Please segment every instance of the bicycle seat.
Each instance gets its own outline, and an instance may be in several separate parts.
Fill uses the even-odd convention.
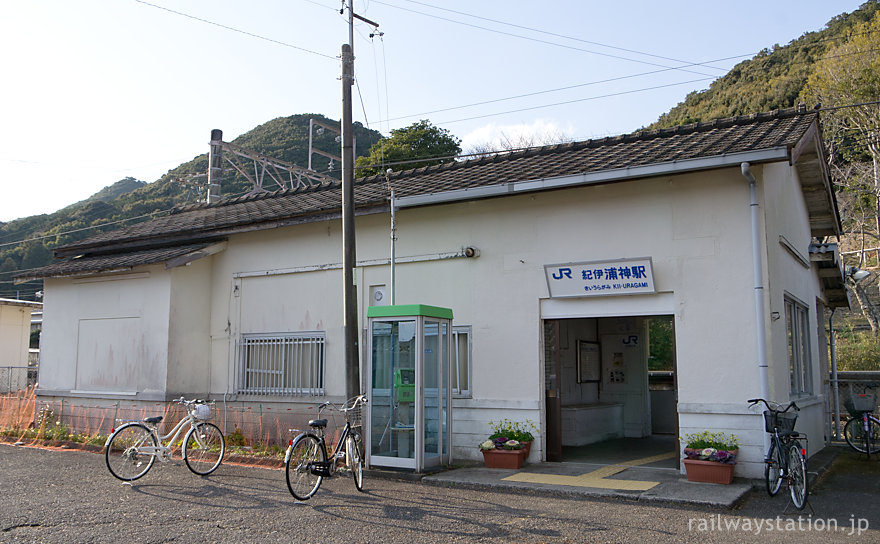
[[[145,418],[143,421],[150,424],[157,424],[161,422],[163,418],[163,416],[157,416],[153,417]]]
[[[325,428],[327,425],[327,419],[313,419],[315,420],[310,420],[308,423],[310,427],[319,428]]]

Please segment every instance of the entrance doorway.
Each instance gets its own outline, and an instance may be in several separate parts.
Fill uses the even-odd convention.
[[[548,461],[613,462],[615,451],[619,461],[629,461],[628,456],[639,455],[647,451],[677,451],[678,423],[674,333],[672,315],[551,319],[544,321],[546,451]],[[669,459],[670,468],[677,468],[677,459]]]

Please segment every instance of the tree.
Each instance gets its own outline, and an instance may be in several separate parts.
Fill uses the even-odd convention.
[[[427,120],[422,120],[407,127],[392,130],[390,137],[381,140],[372,146],[367,157],[359,157],[356,161],[356,175],[360,177],[383,173],[388,167],[398,170],[406,170],[439,164],[452,160],[461,153],[461,140],[450,134],[448,130],[434,126]]]
[[[824,117],[823,122],[826,138],[831,145],[831,161],[844,160],[848,162],[859,158],[859,154],[867,151],[872,167],[874,211],[873,237],[880,238],[880,133],[880,106],[876,103],[880,98],[880,11],[871,20],[856,25],[846,41],[828,51],[826,55],[816,63],[814,69],[801,93],[803,100],[808,103],[818,103],[827,108],[831,108]]]

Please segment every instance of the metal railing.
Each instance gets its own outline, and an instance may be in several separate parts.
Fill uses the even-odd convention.
[[[868,393],[874,391],[880,391],[880,371],[839,371],[837,378],[837,395],[840,414],[836,414],[834,403],[834,383],[833,376],[829,376],[825,383],[826,412],[829,416],[827,420],[829,425],[828,436],[842,441],[842,430],[848,416],[853,418],[857,415],[851,400],[853,395]]]

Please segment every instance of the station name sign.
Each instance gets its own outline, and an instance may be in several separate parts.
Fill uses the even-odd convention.
[[[602,296],[655,293],[651,258],[544,265],[546,279],[551,298]]]

